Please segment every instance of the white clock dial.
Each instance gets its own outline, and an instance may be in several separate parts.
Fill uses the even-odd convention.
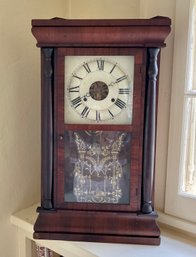
[[[133,57],[127,56],[90,56],[86,57],[80,56],[69,56],[65,58],[65,123],[86,123],[117,124],[122,123],[124,124],[131,123],[132,111],[133,71]],[[123,61],[124,66],[128,68],[126,69],[120,64]]]

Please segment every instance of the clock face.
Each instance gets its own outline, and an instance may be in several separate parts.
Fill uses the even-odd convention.
[[[132,108],[133,86],[134,56],[67,56],[65,58],[65,123],[70,124],[117,124],[130,124],[132,120]]]

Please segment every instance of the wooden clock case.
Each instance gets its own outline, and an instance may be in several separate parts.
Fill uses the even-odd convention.
[[[160,48],[166,46],[164,42],[170,31],[171,20],[166,17],[157,17],[150,19],[108,20],[68,20],[57,18],[46,20],[32,20],[32,32],[37,41],[37,46],[41,48],[41,94],[42,139],[41,192],[41,205],[38,209],[39,214],[34,227],[36,239],[51,239],[119,243],[130,243],[160,245],[160,231],[156,223],[157,214],[154,209],[154,176],[156,129],[157,102],[158,90],[158,76],[160,56]],[[130,204],[126,205],[71,203],[63,203],[64,185],[64,166],[63,162],[64,148],[64,133],[65,129],[76,130],[94,129],[109,130],[126,130],[132,133],[131,163],[130,196]],[[133,103],[133,125],[65,125],[63,120],[64,78],[64,71],[63,62],[65,55],[79,55],[77,54],[88,55],[134,55],[135,59]]]

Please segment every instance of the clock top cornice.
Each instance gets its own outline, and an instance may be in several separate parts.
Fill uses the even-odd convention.
[[[170,30],[171,23],[171,19],[167,17],[162,17],[158,16],[150,19],[105,19],[95,20],[97,19],[89,20],[72,20],[59,18],[47,19],[36,19],[32,20],[32,32],[37,41],[37,47],[85,47],[91,46],[108,47],[164,47],[165,43],[164,42],[171,29]]]

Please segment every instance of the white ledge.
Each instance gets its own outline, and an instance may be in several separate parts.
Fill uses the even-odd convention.
[[[196,242],[186,238],[181,234],[164,229],[161,229],[161,245],[157,246],[126,244],[112,244],[100,243],[78,242],[61,241],[51,240],[37,240],[36,242],[43,246],[48,248],[64,256],[75,257],[117,257],[121,256],[126,257],[144,257],[155,257],[153,256],[166,257],[170,256],[175,257],[196,257]],[[20,233],[23,233],[26,238],[33,240],[33,226],[37,216],[36,211],[36,207],[39,205],[35,205],[20,211],[11,216],[11,223],[18,227]],[[20,252],[25,252],[25,250],[20,250]],[[23,255],[26,257],[31,257],[27,256]]]
[[[196,223],[192,223],[188,221],[181,219],[171,215],[164,213],[160,211],[158,211],[158,221],[162,224],[163,224],[167,225],[176,229],[179,229],[183,231],[188,234],[192,234],[192,236],[196,238]]]

